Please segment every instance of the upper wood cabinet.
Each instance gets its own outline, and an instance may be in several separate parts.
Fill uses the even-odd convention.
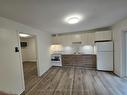
[[[112,35],[111,31],[101,31],[99,32],[90,32],[75,34],[70,34],[53,36],[52,39],[52,44],[60,44],[64,46],[71,46],[73,42],[81,42],[81,45],[94,45],[94,42],[97,41],[112,40]]]
[[[52,44],[60,44],[61,42],[60,38],[61,40],[60,36],[53,36],[52,39]]]
[[[72,42],[71,41],[72,38],[71,35],[60,35],[60,38],[62,39],[59,39],[61,43],[59,44],[62,44],[64,46],[70,46]]]
[[[72,34],[71,37],[71,42],[81,42],[82,41],[81,38],[81,34]]]
[[[84,32],[81,36],[82,43],[83,45],[87,45],[87,34],[85,33]]]
[[[95,33],[91,32],[93,33],[88,32],[90,33],[85,33],[81,35],[82,43],[84,45],[94,45],[95,37]]]
[[[81,35],[71,34],[67,34],[69,35],[63,35],[53,36],[52,39],[52,44],[60,44],[64,46],[68,46],[72,45],[73,42],[81,42]]]
[[[95,33],[87,33],[87,45],[94,45],[95,37]]]
[[[110,31],[98,31],[100,32],[96,32],[95,35],[95,41],[101,41],[108,40],[112,40],[112,32]]]

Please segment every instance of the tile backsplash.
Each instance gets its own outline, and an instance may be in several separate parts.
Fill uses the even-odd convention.
[[[94,46],[86,45],[84,46],[77,46],[79,47],[71,46],[67,46],[63,47],[63,53],[66,54],[75,54],[73,53],[79,54],[77,53],[82,54],[94,54]]]
[[[95,47],[90,45],[83,45],[85,46],[77,45],[74,45],[70,46],[62,46],[61,49],[58,49],[62,51],[58,51],[54,49],[53,51],[52,49],[52,53],[56,53],[69,54],[95,54]]]

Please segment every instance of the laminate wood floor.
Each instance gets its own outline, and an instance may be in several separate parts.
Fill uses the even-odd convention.
[[[41,78],[38,77],[37,72],[37,63],[35,62],[24,62],[23,65],[24,74],[25,86],[25,91],[26,93],[38,82]]]
[[[91,69],[87,69],[80,67],[52,67],[49,71],[42,76],[40,81],[34,85],[34,87],[30,90],[29,91],[26,95],[127,95],[127,80],[122,79],[113,74],[109,72],[96,71],[96,70]]]

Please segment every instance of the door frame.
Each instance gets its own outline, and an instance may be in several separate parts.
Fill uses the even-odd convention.
[[[38,43],[37,36],[37,35],[31,33],[21,32],[17,32],[18,40],[19,44],[20,56],[21,64],[22,66],[21,67],[23,71],[23,66],[22,61],[23,63],[22,58],[21,49],[20,40],[19,33],[25,33],[23,34],[33,35],[35,39],[36,49],[36,53],[37,61],[36,59],[37,63],[36,62],[37,66],[37,74],[39,78],[40,69],[39,71],[39,57],[38,50],[38,46],[37,41]],[[24,77],[24,72],[23,75]]]
[[[19,48],[19,52],[20,64],[21,71],[22,77],[22,84],[23,82],[22,86],[23,84],[23,89],[25,92],[25,86],[24,73],[23,68],[22,59],[21,48],[20,41],[19,32],[15,32],[17,33],[17,39]],[[23,92],[22,91],[22,93],[23,93]]]
[[[126,50],[127,46],[127,29],[123,31],[120,32],[122,32],[121,35],[121,43],[122,47],[121,50],[122,56],[121,54],[122,58],[121,56],[122,60],[121,58],[122,66],[121,64],[122,68],[121,66],[122,77],[127,77],[127,48]]]

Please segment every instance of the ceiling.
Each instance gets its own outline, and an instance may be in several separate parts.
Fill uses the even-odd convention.
[[[81,31],[97,28],[102,27],[110,26],[120,20],[126,17],[127,17],[127,0],[0,0],[0,16],[5,17],[11,19],[38,29],[46,32],[50,32],[51,34],[60,33],[72,32]],[[64,18],[68,16],[68,15],[72,15],[74,14],[79,14],[83,16],[85,18],[79,23],[74,25],[70,25],[64,22]]]

